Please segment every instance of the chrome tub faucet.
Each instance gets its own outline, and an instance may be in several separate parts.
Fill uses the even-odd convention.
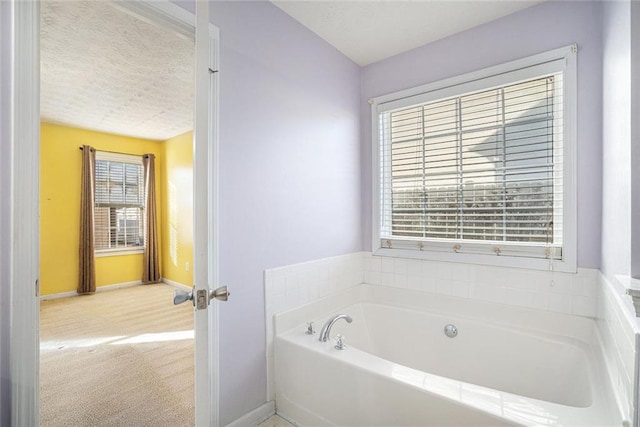
[[[351,316],[344,314],[338,314],[329,319],[324,325],[321,330],[319,337],[319,341],[324,342],[328,341],[330,337],[330,331],[334,323],[341,319],[345,319],[349,323],[353,322]]]

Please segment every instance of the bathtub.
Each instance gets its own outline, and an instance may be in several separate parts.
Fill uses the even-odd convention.
[[[621,418],[600,351],[600,339],[593,319],[400,289],[362,284],[345,292],[275,316],[274,360],[276,404],[278,414],[300,426],[514,426],[533,425],[556,426],[621,426],[630,424]],[[327,319],[338,313],[348,313],[354,320],[349,324],[340,319],[332,329],[330,342],[318,342],[319,330]],[[337,350],[333,338],[338,334],[344,335],[347,349]],[[456,326],[458,332],[455,337],[448,337],[443,330],[448,323]],[[312,336],[306,333],[307,321],[313,321],[318,332]]]

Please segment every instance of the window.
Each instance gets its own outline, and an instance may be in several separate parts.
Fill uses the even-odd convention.
[[[95,182],[95,244],[96,252],[104,254],[115,252],[143,250],[145,242],[144,229],[144,187],[142,157],[96,151]]]
[[[374,248],[380,254],[541,268],[554,268],[565,271],[575,271],[575,196],[573,163],[575,114],[575,55],[573,46],[438,83],[375,99],[373,103],[376,151],[375,168],[380,172],[375,187],[374,218],[376,222]]]

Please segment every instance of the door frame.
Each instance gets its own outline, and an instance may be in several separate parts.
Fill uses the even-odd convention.
[[[38,2],[13,0],[10,6],[11,23],[11,63],[10,135],[9,142],[11,159],[9,192],[10,250],[7,255],[10,281],[10,314],[9,367],[11,387],[11,425],[37,426],[40,422],[39,369],[39,247],[40,113],[40,11]],[[218,86],[219,72],[211,77],[210,88],[195,87],[208,93],[210,114],[208,170],[209,182],[208,194],[194,196],[209,199],[208,221],[210,226],[208,255],[212,266],[209,276],[212,284],[218,283],[218,217],[217,213],[218,199]],[[195,15],[166,0],[147,0],[119,5],[144,20],[152,21],[169,27],[183,34],[191,28],[191,35],[195,37]],[[210,372],[211,383],[208,392],[209,424],[215,427],[219,425],[219,361],[217,308],[212,303],[208,325],[210,363],[206,371]],[[210,38],[216,42],[210,51],[217,66],[219,58],[219,29],[209,23]],[[196,401],[197,407],[203,404]]]

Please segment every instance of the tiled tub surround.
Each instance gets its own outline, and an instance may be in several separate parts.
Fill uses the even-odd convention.
[[[635,419],[635,383],[637,375],[635,366],[636,354],[634,342],[638,329],[634,318],[623,314],[623,304],[630,303],[624,295],[620,295],[607,283],[598,270],[579,268],[577,274],[453,263],[427,261],[373,256],[370,252],[362,252],[273,269],[265,270],[265,299],[268,381],[268,400],[273,400],[275,395],[273,364],[273,316],[363,283],[376,284],[433,294],[438,294],[506,305],[591,318],[598,318],[598,328],[602,336],[603,350],[610,375],[616,389],[620,391],[619,405],[627,418]],[[598,303],[606,300],[610,302],[605,305]],[[316,329],[322,327],[316,323]]]
[[[265,309],[267,376],[267,401],[272,401],[275,397],[273,367],[273,359],[274,315],[339,292],[362,283],[364,275],[363,268],[363,263],[366,253],[360,252],[265,270],[264,276],[265,290]]]
[[[597,283],[598,271],[593,269],[578,269],[577,275],[559,272],[497,267],[458,263],[429,261],[375,256],[365,253],[363,262],[364,268],[363,282],[368,283],[460,297],[556,312],[591,317],[595,317],[597,309]]]
[[[616,278],[613,283],[606,279],[603,275],[599,275],[598,290],[598,309],[597,322],[599,333],[602,338],[602,349],[611,380],[617,392],[618,404],[626,418],[634,420],[632,425],[639,426],[637,405],[638,399],[638,349],[640,345],[640,330],[631,299],[626,293],[624,279],[620,280]]]
[[[458,426],[501,425],[582,425],[605,426],[622,425],[622,419],[613,400],[614,393],[606,376],[595,320],[583,317],[410,290],[363,284],[276,316],[275,366],[276,370],[276,402],[279,414],[303,425],[454,425]],[[345,334],[348,347],[343,351],[335,349],[333,342],[320,343],[315,335],[305,335],[306,321],[312,320],[319,324],[337,313],[349,313],[354,323],[337,322],[331,335]],[[459,332],[456,338],[446,338],[442,328],[449,323],[456,324]]]

